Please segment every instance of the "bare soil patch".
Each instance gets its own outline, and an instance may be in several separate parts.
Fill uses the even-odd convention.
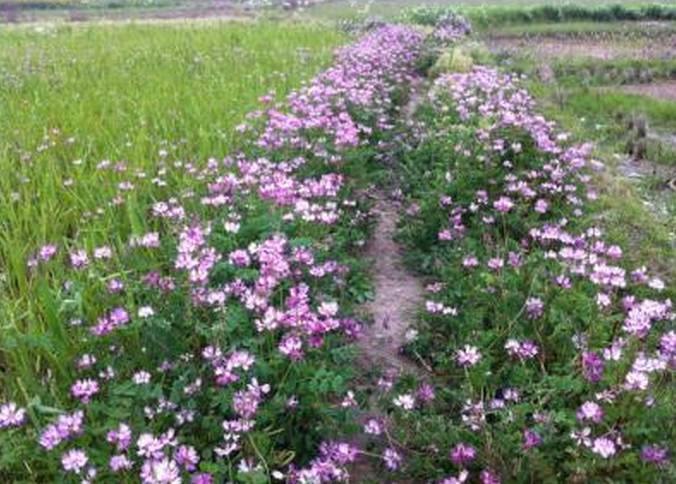
[[[624,42],[601,40],[596,40],[540,38],[525,38],[503,37],[488,39],[488,45],[491,51],[516,56],[532,56],[545,61],[568,57],[587,58],[602,60],[611,60],[620,58],[627,59],[671,59],[676,58],[676,35],[672,35],[657,42],[642,39],[631,42]]]
[[[219,20],[245,20],[253,18],[254,12],[245,8],[240,4],[231,0],[219,0],[211,2],[200,2],[172,7],[142,8],[96,9],[67,8],[60,10],[38,10],[24,9],[0,10],[0,22],[24,24],[37,24],[55,21],[86,23],[90,22],[103,23],[129,22],[142,23],[156,23],[190,21]]]
[[[416,312],[420,307],[423,297],[423,286],[420,280],[408,272],[404,266],[401,247],[394,240],[398,216],[397,209],[393,202],[386,199],[379,194],[373,211],[378,220],[374,235],[367,247],[365,256],[373,260],[372,275],[375,288],[374,299],[365,305],[363,310],[373,316],[373,324],[366,328],[360,343],[363,357],[367,363],[382,370],[407,371],[415,374],[419,371],[418,367],[402,355],[401,348],[406,342],[406,333],[414,320]]]
[[[676,101],[676,80],[669,81],[641,84],[633,84],[622,86],[621,90],[628,93],[652,97],[661,100]]]

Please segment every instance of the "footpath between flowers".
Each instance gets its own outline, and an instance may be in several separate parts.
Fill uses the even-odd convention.
[[[401,113],[412,87],[443,45],[460,43],[470,28],[461,18],[443,18],[429,36],[405,26],[382,26],[338,53],[335,64],[278,105],[269,96],[241,129],[251,140],[242,151],[195,172],[199,185],[191,199],[159,201],[149,209],[148,232],[136,234],[118,255],[112,248],[41,247],[33,260],[35,277],[49,278],[51,264],[70,264],[69,281],[50,281],[69,335],[81,348],[70,373],[52,377],[53,393],[23,407],[9,401],[0,408],[3,449],[14,445],[11,479],[157,483],[266,482],[532,482],[658,482],[674,471],[670,459],[673,387],[670,374],[676,361],[671,288],[646,268],[624,268],[621,248],[603,239],[603,229],[594,223],[593,170],[603,166],[591,157],[591,145],[576,145],[539,114],[519,78],[482,65],[435,78],[424,101],[402,117]],[[403,245],[403,256],[428,284],[417,322],[404,316],[420,292],[407,274],[409,293],[389,302],[397,320],[395,344],[362,340],[376,335],[356,318],[365,299],[384,300],[382,292],[374,295],[363,248],[373,230],[385,230],[373,237],[388,251]],[[380,222],[374,229],[365,192],[385,178],[398,179],[397,193],[406,202],[396,234],[391,232],[392,213],[379,205]],[[381,360],[397,361],[402,334],[410,360],[398,369],[359,367],[359,348],[387,353]],[[105,314],[91,314],[77,296],[85,286],[89,296],[111,301]],[[375,270],[393,267],[392,255],[371,250]],[[356,385],[354,378],[373,372],[375,385]]]

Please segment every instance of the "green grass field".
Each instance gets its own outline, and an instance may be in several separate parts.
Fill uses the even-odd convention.
[[[66,348],[54,347],[56,330],[39,287],[35,287],[25,265],[28,257],[40,244],[75,239],[89,248],[101,243],[111,232],[122,244],[131,230],[142,231],[144,214],[152,200],[177,186],[187,188],[182,169],[172,170],[174,162],[203,164],[207,157],[224,157],[234,145],[235,128],[247,113],[257,108],[259,96],[274,90],[280,98],[327,63],[335,46],[343,40],[339,33],[309,26],[210,22],[180,26],[101,25],[36,29],[19,27],[0,31],[0,163],[0,274],[0,367],[11,366],[11,381],[35,388],[42,364],[42,356],[63,354]],[[132,182],[136,189],[128,195],[124,208],[111,206],[112,199],[120,193],[117,183]],[[103,160],[126,163],[128,172],[111,175],[96,168]],[[157,187],[151,182],[164,160],[168,167],[168,187]]]

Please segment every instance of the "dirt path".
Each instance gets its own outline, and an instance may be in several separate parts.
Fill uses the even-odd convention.
[[[548,61],[565,57],[578,57],[602,60],[609,60],[621,58],[638,59],[673,59],[676,55],[676,37],[672,36],[656,42],[642,39],[630,42],[617,40],[615,41],[591,39],[582,40],[576,39],[495,37],[487,39],[487,44],[490,50],[495,53],[505,53],[515,56],[531,55],[541,60]]]
[[[408,272],[404,266],[402,248],[394,240],[398,215],[397,203],[388,199],[382,192],[378,192],[373,212],[378,221],[373,236],[367,245],[364,256],[372,261],[371,274],[374,285],[374,298],[362,306],[362,312],[371,317],[374,322],[366,327],[359,341],[360,351],[358,365],[363,370],[365,379],[358,385],[370,394],[359,420],[376,417],[387,425],[388,417],[376,404],[383,393],[377,387],[376,379],[381,376],[390,378],[408,374],[422,376],[422,369],[402,354],[401,350],[406,342],[406,334],[414,321],[416,312],[421,306],[423,299],[423,287],[420,280]],[[362,457],[348,467],[351,483],[371,483],[392,482],[383,480],[383,464],[372,458]],[[361,448],[367,448],[369,442],[373,442],[374,438],[365,434],[357,434],[355,443]],[[382,446],[394,446],[387,435],[382,435],[374,439]],[[409,481],[398,480],[399,484],[408,484]]]
[[[406,333],[413,323],[416,311],[421,307],[423,296],[423,287],[421,281],[405,269],[402,256],[402,249],[394,240],[398,215],[394,202],[388,200],[380,192],[373,210],[378,221],[372,239],[367,247],[365,256],[373,261],[372,276],[375,288],[375,295],[373,300],[364,305],[364,310],[373,316],[373,324],[366,328],[360,342],[363,358],[372,368],[377,366],[381,371],[394,370],[400,372],[420,373],[420,369],[416,365],[401,354],[401,348],[406,342]]]
[[[374,232],[365,249],[363,256],[372,262],[370,273],[374,288],[374,298],[360,307],[365,320],[371,319],[372,324],[366,325],[358,342],[360,351],[357,361],[361,374],[356,388],[367,391],[368,399],[361,411],[360,421],[364,422],[369,418],[376,418],[388,426],[389,417],[378,405],[378,399],[383,396],[382,389],[378,388],[378,378],[384,376],[387,380],[406,374],[412,374],[421,379],[427,378],[423,369],[402,354],[402,348],[407,342],[407,332],[413,325],[417,311],[422,307],[424,292],[422,281],[410,273],[405,267],[403,257],[403,248],[394,240],[400,208],[399,203],[388,198],[382,190],[377,190],[374,195],[375,203],[371,211],[376,220]],[[384,464],[372,456],[365,456],[348,466],[349,482],[358,484],[390,482],[384,479]],[[403,121],[410,122],[417,107],[422,101],[426,88],[421,79],[413,83],[409,100],[400,113]],[[399,448],[386,431],[384,435],[376,437],[361,433],[355,435],[355,443],[362,449],[368,449],[371,445]],[[399,484],[410,484],[405,480],[398,480]]]

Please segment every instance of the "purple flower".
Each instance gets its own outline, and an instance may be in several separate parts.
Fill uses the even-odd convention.
[[[537,213],[543,214],[547,212],[549,209],[549,204],[547,200],[542,199],[538,199],[535,204],[534,209]]]
[[[390,447],[385,449],[382,456],[386,466],[390,471],[395,471],[400,468],[403,461],[403,457],[393,448]]]
[[[92,379],[85,379],[81,380],[77,380],[71,387],[71,393],[75,398],[79,399],[82,403],[87,404],[91,401],[91,399],[99,390],[99,386],[97,381]]]
[[[342,465],[353,462],[356,460],[360,450],[354,445],[344,442],[323,442],[320,446],[320,452],[322,456]]]
[[[510,356],[518,358],[522,360],[533,359],[538,353],[538,347],[534,342],[527,340],[520,342],[514,339],[509,339],[505,344],[505,348]]]
[[[73,413],[59,416],[55,423],[46,427],[40,435],[39,440],[40,445],[47,450],[50,450],[57,446],[63,441],[82,433],[84,418],[84,414],[81,410]]]
[[[534,319],[541,317],[544,311],[544,304],[541,299],[532,297],[526,300],[526,311],[529,318]]]
[[[435,399],[435,391],[433,386],[427,383],[422,383],[417,391],[417,397],[420,401],[425,402],[429,402]]]
[[[211,474],[205,473],[198,473],[200,474],[195,474],[191,479],[191,484],[212,484],[213,482],[213,478]]]
[[[474,460],[476,456],[476,450],[471,446],[467,444],[463,443],[458,443],[452,450],[450,454],[451,461],[456,465],[463,466],[468,463]]]
[[[115,294],[121,292],[124,288],[124,283],[120,280],[116,278],[115,278],[113,279],[112,279],[108,282],[107,289],[110,294]]]
[[[195,448],[191,446],[181,445],[177,450],[175,455],[175,459],[178,464],[184,467],[187,471],[191,472],[195,470],[199,462],[200,458]]]
[[[646,445],[642,448],[641,453],[641,459],[646,462],[654,464],[661,467],[665,465],[668,461],[669,452],[667,448],[658,445],[652,444],[654,445]]]
[[[528,450],[541,444],[542,440],[539,434],[534,431],[530,429],[525,429],[523,432],[523,444],[524,450]]]
[[[604,363],[601,357],[594,352],[586,351],[582,353],[582,365],[584,378],[593,383],[597,383],[602,379],[604,370]]]
[[[127,449],[131,442],[132,438],[132,433],[131,429],[128,425],[124,423],[120,423],[117,429],[112,430],[107,433],[106,441],[110,443],[115,445],[118,451],[123,451]]]
[[[510,211],[514,207],[514,203],[512,201],[509,197],[501,196],[498,200],[493,203],[493,207],[498,211],[502,213],[506,213]]]

